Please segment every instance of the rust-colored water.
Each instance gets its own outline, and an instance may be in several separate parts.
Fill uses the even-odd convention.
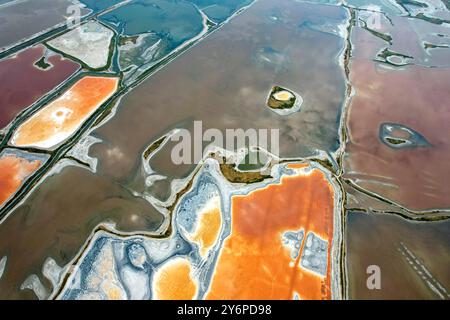
[[[246,196],[235,196],[232,201],[232,234],[226,240],[222,249],[207,298],[212,299],[291,299],[297,294],[302,299],[331,299],[330,282],[330,250],[333,232],[333,212],[334,194],[331,186],[321,171],[313,170],[311,174],[300,174],[295,176],[282,178],[281,184],[276,184],[257,190]],[[312,273],[300,267],[298,257],[294,262],[291,258],[289,250],[283,247],[281,240],[282,234],[287,231],[297,231],[304,228],[306,236],[311,230],[329,243],[327,276],[323,277]]]
[[[6,155],[0,159],[0,206],[13,195],[19,188],[23,182],[24,179],[28,177],[36,171],[41,165],[41,161],[37,160],[32,161],[12,155]]]

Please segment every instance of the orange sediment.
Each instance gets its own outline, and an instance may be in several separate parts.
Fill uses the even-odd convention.
[[[190,238],[199,245],[200,249],[200,254],[203,258],[207,258],[209,252],[216,243],[219,237],[222,225],[222,220],[220,202],[220,196],[212,199],[206,206],[203,210],[198,213],[199,219],[197,227],[194,233]]]
[[[12,155],[8,155],[0,158],[0,205],[4,204],[12,195],[16,193],[22,184],[24,180],[35,172],[39,168],[42,163],[40,160],[29,161],[29,160]]]
[[[155,273],[153,281],[153,299],[158,300],[191,300],[196,297],[198,286],[196,282],[191,275],[192,271],[192,267],[189,261],[185,258],[175,258],[164,265]]]
[[[333,232],[334,200],[334,190],[323,172],[314,169],[307,173],[300,172],[296,175],[283,177],[280,184],[275,184],[256,190],[245,196],[234,196],[232,200],[232,233],[225,241],[211,283],[207,299],[293,299],[296,295],[301,299],[331,299],[331,279],[330,256]],[[322,276],[300,267],[300,259],[306,237],[309,232],[313,232],[324,240],[328,241],[327,268],[326,276]],[[305,233],[300,253],[294,261],[291,257],[290,250],[282,245],[282,235],[287,231],[298,231],[302,229]],[[293,169],[301,169],[308,166],[300,164],[289,166]]]
[[[106,100],[112,96],[117,89],[118,83],[118,78],[86,76],[78,81],[61,96],[35,114],[20,126],[13,136],[11,143],[16,146],[25,147],[34,147],[48,149],[53,147],[63,142],[75,133],[80,127]]]

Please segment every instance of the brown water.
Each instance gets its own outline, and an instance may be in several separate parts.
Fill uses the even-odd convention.
[[[347,212],[346,238],[347,250],[347,271],[349,283],[349,299],[440,299],[439,295],[433,292],[414,267],[424,275],[426,274],[420,265],[416,263],[410,264],[402,253],[403,243],[432,276],[438,282],[450,293],[450,275],[448,268],[450,261],[450,221],[421,223],[411,222],[392,215],[373,215],[357,212]],[[381,290],[369,290],[365,284],[368,277],[366,270],[369,265],[379,265],[381,272]],[[437,284],[428,277],[425,278],[437,288]]]
[[[321,6],[285,1],[259,1],[248,10],[159,72],[124,97],[114,118],[95,133],[107,142],[93,147],[92,154],[101,159],[99,171],[121,180],[130,175],[145,147],[173,128],[182,127],[190,129],[194,120],[202,120],[204,130],[211,128],[226,129],[249,128],[280,129],[280,154],[284,157],[295,157],[312,155],[316,149],[334,151],[338,146],[338,120],[345,92],[344,76],[336,58],[344,46],[344,40],[334,35],[311,30],[306,24],[321,25],[325,19],[335,23],[345,21],[346,15],[341,7]],[[276,114],[266,106],[266,99],[275,83],[301,94],[304,100],[301,111],[286,117]],[[166,148],[158,160],[151,160],[155,171],[167,172],[176,177],[180,175],[169,160],[171,148]],[[106,155],[113,149],[128,156],[113,160]],[[186,166],[184,176],[193,168]],[[262,62],[265,56],[273,62]],[[133,132],[131,138],[122,132]]]

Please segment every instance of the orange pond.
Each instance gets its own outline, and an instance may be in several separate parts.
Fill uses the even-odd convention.
[[[198,213],[199,217],[199,221],[196,229],[192,235],[188,238],[199,245],[200,254],[202,258],[206,259],[210,251],[214,246],[217,242],[219,238],[222,225],[221,205],[220,201],[220,197],[215,197]]]
[[[274,184],[255,191],[246,196],[234,196],[232,203],[232,233],[224,243],[207,297],[209,299],[292,299],[296,294],[301,299],[331,299],[331,290],[330,251],[333,232],[334,198],[333,188],[321,171],[316,169],[309,173],[283,177],[280,184]],[[282,244],[281,238],[285,231],[296,231],[304,228],[305,236],[311,231],[328,242],[328,264],[326,277],[322,277],[300,267],[299,261],[301,255],[293,261],[288,250]],[[290,167],[300,168],[304,165],[291,165]]]
[[[301,299],[331,299],[331,279],[330,256],[333,231],[334,203],[334,191],[323,172],[315,169],[308,173],[300,172],[296,175],[283,177],[280,184],[275,184],[256,190],[245,196],[234,196],[232,200],[232,234],[224,241],[206,299],[238,299],[291,299],[297,296]],[[161,268],[156,274],[153,285],[155,297],[159,299],[190,299],[196,297],[197,284],[192,275],[193,267],[187,259],[176,258]],[[322,239],[328,241],[327,266],[326,276],[321,276],[307,270],[300,266],[300,253],[293,261],[289,249],[282,245],[282,236],[287,231],[298,231],[302,229],[306,232],[302,242],[301,253],[308,232],[313,232]],[[214,201],[202,210],[198,227],[193,238],[200,242],[200,249],[210,249],[217,239],[218,230],[217,225],[223,222],[216,217],[220,210],[220,201]],[[308,165],[289,165],[294,169],[302,169]],[[205,226],[211,226],[211,231]],[[203,257],[206,252],[201,252]]]
[[[193,279],[191,275],[192,271],[192,267],[188,259],[184,258],[177,258],[168,262],[157,271],[154,277],[154,299],[159,300],[191,300],[195,298],[197,293],[198,287],[197,283]]]
[[[12,195],[16,193],[22,184],[24,180],[33,174],[37,170],[38,170],[42,163],[40,160],[31,160],[25,159],[11,154],[0,157],[0,206],[4,204]]]
[[[19,127],[13,136],[11,143],[15,146],[24,147],[34,147],[46,149],[50,149],[65,141],[77,131],[82,125],[96,110],[99,107],[114,94],[117,89],[119,78],[86,76],[78,81],[61,96],[36,113]]]
[[[153,287],[154,289],[154,299],[171,300],[178,300],[195,299],[197,294],[198,288],[197,281],[192,277],[193,267],[188,258],[175,258],[162,266],[155,274]],[[206,260],[209,253],[217,242],[219,238],[222,225],[221,206],[220,196],[211,199],[198,213],[198,223],[196,228],[193,233],[188,235],[189,240],[196,243],[199,247],[201,257]]]

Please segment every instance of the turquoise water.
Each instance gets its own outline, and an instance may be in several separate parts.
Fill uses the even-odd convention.
[[[108,24],[119,33],[123,44],[119,48],[120,55],[119,62],[120,68],[125,72],[125,78],[131,81],[147,70],[155,63],[181,45],[186,41],[193,38],[203,31],[203,19],[201,14],[197,8],[192,4],[186,1],[168,0],[137,0],[100,16],[100,20]],[[124,41],[128,37],[137,37],[134,44]]]
[[[126,35],[136,35],[149,32],[155,33],[171,42],[173,45],[177,45],[186,40],[191,38],[200,33],[203,27],[201,15],[195,7],[190,3],[172,0],[173,1],[161,0],[138,0],[119,8],[100,17],[101,20],[114,26],[117,31]]]

